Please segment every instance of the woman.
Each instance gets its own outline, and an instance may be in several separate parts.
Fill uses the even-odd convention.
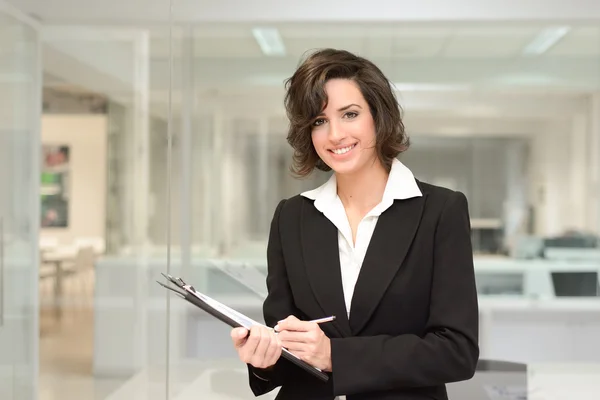
[[[281,386],[277,399],[447,399],[445,384],[472,378],[478,359],[478,309],[470,235],[470,223],[466,198],[462,193],[420,182],[396,157],[409,147],[399,107],[390,83],[373,63],[345,51],[326,49],[310,55],[287,82],[286,107],[290,123],[288,140],[294,150],[294,169],[299,176],[306,176],[315,168],[334,172],[328,182],[318,188],[280,202],[275,211],[268,242],[268,293],[263,310],[266,324],[276,330],[254,327],[249,332],[242,328],[232,330],[232,339],[242,361],[248,364],[251,389],[257,396]],[[281,357],[281,346],[331,375],[326,384]],[[318,324],[309,320],[336,315],[336,321]]]

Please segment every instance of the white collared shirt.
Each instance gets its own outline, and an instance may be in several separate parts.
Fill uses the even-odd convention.
[[[353,246],[352,231],[344,207],[337,193],[337,184],[335,174],[323,185],[315,189],[300,194],[305,197],[314,200],[314,206],[328,218],[338,228],[338,242],[342,282],[344,297],[347,313],[349,318],[353,293],[365,255],[376,226],[379,216],[393,204],[394,200],[399,200],[423,196],[411,171],[398,160],[394,159],[381,202],[368,212],[358,225],[355,244]],[[337,400],[346,400],[346,396],[337,396]]]
[[[342,282],[347,314],[350,316],[352,297],[362,264],[379,216],[393,204],[394,200],[399,200],[423,196],[411,171],[402,163],[398,160],[394,159],[381,202],[368,212],[358,225],[355,244],[353,246],[352,231],[344,207],[337,193],[337,186],[335,174],[324,184],[316,189],[305,192],[300,195],[314,200],[314,206],[328,218],[338,228],[338,240]]]

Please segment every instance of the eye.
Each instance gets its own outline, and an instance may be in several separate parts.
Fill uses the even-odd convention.
[[[318,118],[320,119],[316,119],[313,123],[313,126],[319,126],[326,122],[325,121],[323,118]]]
[[[348,112],[343,116],[350,119],[356,118],[358,115],[358,113],[354,112]]]

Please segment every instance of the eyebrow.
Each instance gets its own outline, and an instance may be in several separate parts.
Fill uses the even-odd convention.
[[[361,109],[363,108],[360,105],[352,103],[352,104],[347,105],[338,109],[337,111],[340,112],[346,111],[347,110],[353,106],[355,106]],[[324,114],[323,110],[319,115],[320,116],[324,115]]]
[[[338,112],[341,112],[346,110],[352,107],[353,106],[355,106],[362,109],[363,108],[356,104],[350,104],[346,106],[338,109]]]

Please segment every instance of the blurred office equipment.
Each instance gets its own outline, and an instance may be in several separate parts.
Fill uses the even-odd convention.
[[[474,377],[467,381],[452,383],[447,386],[448,397],[451,399],[472,400],[527,400],[528,388],[528,382],[527,365],[523,363],[508,362],[504,361],[480,359],[478,363]]]
[[[598,236],[575,231],[573,232],[566,232],[560,236],[549,237],[544,239],[544,248],[543,257],[549,260],[568,260],[573,262],[586,261],[600,261],[600,252]]]
[[[543,256],[544,246],[544,242],[543,238],[538,237],[534,236],[519,236],[515,241],[510,253],[510,256],[517,259],[531,259],[540,258]]]
[[[516,273],[509,272],[511,273],[476,273],[476,281],[478,293],[481,295],[488,295],[521,296],[525,295],[525,274],[516,272]]]
[[[575,231],[566,231],[563,235],[552,237],[546,238],[544,241],[544,245],[548,248],[594,248],[598,247],[598,239],[596,236]]]
[[[551,275],[554,288],[554,293],[556,297],[593,297],[600,296],[600,284],[598,280],[598,272],[552,272]]]

